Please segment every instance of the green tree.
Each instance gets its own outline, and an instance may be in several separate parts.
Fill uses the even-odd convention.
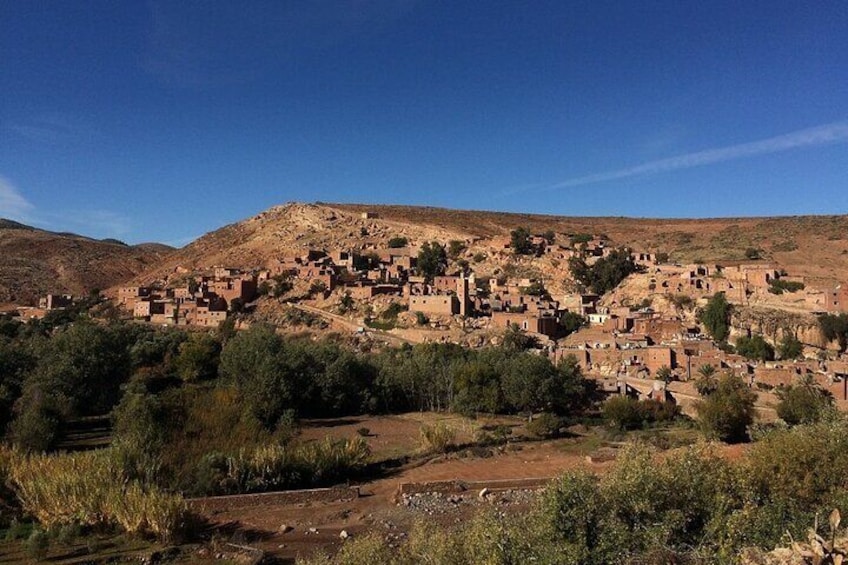
[[[391,238],[388,242],[388,248],[402,248],[408,246],[408,238],[400,236],[396,236]]]
[[[217,375],[221,344],[215,337],[206,333],[192,333],[188,340],[180,344],[178,356],[175,361],[176,370],[179,377],[186,382],[195,382],[213,378]]]
[[[785,388],[778,389],[777,394],[780,400],[777,409],[777,415],[789,425],[808,424],[818,422],[824,415],[833,410],[834,399],[830,392],[817,385],[809,374],[798,384]]]
[[[667,383],[672,380],[673,374],[671,368],[665,365],[663,365],[657,370],[656,375],[656,379],[661,380]]]
[[[826,340],[831,341],[837,340],[840,352],[845,352],[848,347],[848,314],[844,313],[837,314],[826,314],[819,317],[819,325],[821,333]]]
[[[425,242],[419,251],[417,262],[417,268],[423,275],[429,279],[444,274],[447,263],[447,257],[444,246],[434,241],[432,242]]]
[[[533,280],[529,286],[522,288],[521,292],[525,295],[534,296],[542,298],[549,298],[550,296],[547,290],[544,285],[543,281],[539,280]]]
[[[533,253],[533,246],[530,240],[531,234],[525,227],[519,227],[510,232],[511,239],[510,241],[510,245],[514,253],[518,255],[528,255]]]
[[[503,404],[498,373],[490,364],[475,359],[464,364],[456,370],[456,392],[454,400],[454,410],[464,414],[473,414],[479,412],[496,413],[501,411]]]
[[[628,276],[639,269],[633,260],[630,252],[624,248],[619,248],[614,250],[608,255],[596,261],[593,265],[589,265],[582,256],[574,256],[568,261],[572,277],[598,294],[603,294],[612,290],[616,287]]]
[[[448,243],[448,255],[452,260],[457,260],[462,252],[466,250],[466,246],[465,242],[458,240],[450,240]]]
[[[737,353],[751,360],[766,361],[774,360],[775,353],[774,349],[761,335],[757,334],[751,337],[741,336],[736,340],[736,349]]]
[[[800,358],[803,353],[803,343],[794,335],[786,332],[778,347],[778,353],[781,359],[787,360]]]
[[[555,241],[556,237],[556,235],[554,231],[550,229],[547,229],[542,235],[542,236],[546,241],[548,245],[552,245]]]
[[[559,323],[566,335],[569,335],[587,324],[586,318],[574,312],[568,311],[559,318]]]
[[[354,300],[349,292],[345,292],[340,300],[340,309],[342,313],[346,313],[352,309],[354,304]]]
[[[711,439],[716,439],[727,442],[737,442],[744,441],[747,437],[747,428],[753,421],[756,396],[740,378],[730,374],[725,374],[719,378],[715,390],[704,399],[695,405],[698,416],[699,425],[706,436]]]
[[[716,342],[725,342],[729,334],[730,322],[732,307],[727,301],[724,292],[719,292],[709,299],[707,304],[697,315],[698,321],[704,325],[707,331]]]
[[[221,353],[220,369],[221,375],[235,385],[244,397],[252,413],[268,428],[272,428],[286,411],[294,407],[294,397],[300,383],[287,362],[283,341],[270,326],[254,325],[249,329],[238,334],[227,342]]]
[[[602,404],[602,412],[604,420],[611,426],[620,430],[626,430],[639,429],[644,423],[644,416],[638,400],[627,396],[613,396]]]

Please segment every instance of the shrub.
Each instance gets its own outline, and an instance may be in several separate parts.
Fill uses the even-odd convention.
[[[357,434],[362,437],[369,437],[370,435],[370,429],[366,427],[361,427],[357,429]]]
[[[662,402],[650,399],[641,401],[627,396],[613,396],[606,401],[602,408],[603,417],[608,424],[620,430],[630,430],[644,427],[649,424],[672,421],[680,415],[679,406],[669,402]]]
[[[554,437],[558,435],[563,424],[562,419],[551,413],[546,412],[535,416],[527,423],[526,428],[528,432],[537,437],[544,438]]]
[[[741,355],[745,356],[747,359],[763,361],[773,360],[775,355],[774,348],[760,335],[758,334],[751,337],[742,336],[737,339],[736,344],[736,352]]]
[[[416,319],[416,323],[419,325],[425,325],[429,323],[429,319],[423,312],[417,311],[416,313],[415,311]]]
[[[381,318],[387,321],[391,320],[395,320],[399,314],[407,309],[406,305],[396,302],[392,302],[381,314]]]
[[[787,332],[778,346],[778,353],[781,359],[787,360],[790,359],[798,359],[803,353],[803,345],[799,339],[793,335]]]
[[[804,283],[795,281],[787,281],[780,279],[775,279],[770,282],[770,285],[768,291],[773,294],[779,295],[785,292],[793,293],[804,289],[805,287]]]
[[[708,395],[705,400],[699,402],[695,405],[701,429],[708,438],[729,442],[737,442],[746,440],[748,427],[754,420],[754,403],[757,395],[749,389],[741,379],[732,375],[726,374],[719,378],[716,384],[715,390]]]
[[[679,310],[688,310],[692,308],[695,303],[693,298],[686,294],[681,293],[677,294],[669,295],[669,301]]]
[[[454,443],[456,436],[456,431],[451,427],[441,422],[431,425],[421,425],[420,432],[421,444],[424,451],[430,453],[445,453]]]
[[[387,244],[389,248],[402,248],[408,246],[408,238],[400,236],[396,236],[389,239],[388,244]]]
[[[40,561],[44,559],[48,553],[50,542],[47,532],[40,529],[33,529],[31,533],[24,543],[23,545],[26,553],[30,558]]]
[[[460,255],[466,248],[465,242],[458,240],[450,240],[448,243],[448,247],[447,251],[450,258],[456,260]]]
[[[614,249],[609,255],[598,260],[592,265],[587,264],[583,257],[576,256],[569,258],[569,266],[572,276],[582,284],[590,288],[597,294],[603,294],[614,289],[628,276],[639,269],[628,250],[624,248]]]
[[[777,407],[777,416],[791,426],[818,422],[833,409],[834,400],[830,392],[817,385],[810,377],[801,383],[776,391],[780,401]]]

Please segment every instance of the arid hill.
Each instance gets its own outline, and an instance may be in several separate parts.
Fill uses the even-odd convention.
[[[537,234],[552,229],[563,240],[570,234],[584,233],[607,236],[613,245],[627,245],[639,251],[668,252],[673,260],[683,262],[720,262],[726,264],[744,260],[747,249],[758,249],[763,261],[769,261],[795,275],[807,277],[810,283],[825,286],[848,280],[848,216],[809,216],[762,218],[675,219],[649,219],[598,217],[569,217],[406,206],[344,204],[289,204],[274,207],[253,217],[212,232],[170,255],[153,269],[137,279],[142,282],[166,276],[181,268],[196,269],[220,265],[247,268],[266,264],[271,259],[312,248],[328,249],[358,247],[369,243],[384,245],[392,236],[404,236],[416,245],[430,239],[477,241],[469,249],[485,251],[490,238],[507,236],[512,229],[524,225]],[[376,218],[363,219],[362,212],[376,213]],[[541,265],[543,275],[550,270]],[[492,269],[498,265],[479,265]]]
[[[562,234],[588,233],[597,235],[604,234],[616,245],[627,245],[639,251],[666,252],[677,262],[719,262],[726,265],[736,262],[747,262],[745,254],[748,249],[758,249],[763,261],[769,261],[797,275],[808,277],[810,282],[824,285],[848,281],[848,215],[690,219],[664,219],[609,217],[572,217],[434,208],[429,207],[346,204],[331,204],[335,208],[357,214],[367,211],[374,212],[387,221],[420,225],[426,223],[429,227],[448,231],[463,230],[480,237],[503,235],[518,226],[525,226],[537,234],[549,229]]]
[[[0,219],[0,303],[32,304],[38,297],[47,293],[69,293],[82,296],[94,289],[104,289],[132,278],[156,265],[174,250],[170,247],[154,243],[129,246],[116,240],[97,240],[70,233],[56,233],[35,228],[9,220]]]

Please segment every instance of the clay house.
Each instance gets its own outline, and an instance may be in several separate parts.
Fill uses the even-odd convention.
[[[529,333],[543,335],[547,337],[554,338],[560,333],[560,327],[557,318],[552,316],[544,316],[536,314],[492,311],[492,323],[493,327],[501,327],[505,328],[516,324],[520,329]]]
[[[825,311],[832,313],[839,313],[848,312],[848,285],[844,284],[841,284],[825,292]]]
[[[44,297],[39,299],[39,309],[52,310],[61,308],[65,308],[73,304],[73,297],[69,295],[48,294]]]
[[[421,312],[427,314],[450,316],[455,314],[459,314],[460,310],[459,300],[455,295],[449,294],[444,294],[440,295],[424,295],[416,296],[414,295],[409,297],[409,310],[413,312]]]
[[[148,287],[136,286],[130,286],[126,287],[122,287],[118,289],[118,301],[119,305],[125,306],[132,308],[136,301],[150,296],[152,290]]]
[[[240,276],[240,277],[214,281],[208,284],[208,291],[212,293],[222,298],[228,303],[237,298],[245,302],[250,302],[256,297],[257,285],[255,278],[251,276]]]
[[[631,252],[631,258],[633,259],[634,263],[641,266],[648,267],[655,265],[657,263],[656,254],[652,253],[644,252]]]
[[[651,375],[656,375],[658,370],[662,367],[667,367],[674,370],[677,366],[675,353],[670,347],[662,346],[653,346],[646,348],[644,358],[644,363]]]
[[[215,279],[225,279],[231,277],[235,277],[243,273],[240,269],[224,267],[215,267],[213,274]]]
[[[334,265],[352,270],[354,270],[359,258],[359,254],[349,250],[337,250],[329,252],[329,258]]]

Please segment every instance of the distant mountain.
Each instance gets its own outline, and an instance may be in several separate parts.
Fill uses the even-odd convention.
[[[0,219],[0,303],[30,304],[46,293],[70,293],[76,295],[86,294],[93,289],[104,289],[118,284],[152,268],[174,251],[171,247],[155,243],[130,246],[116,240],[98,240],[70,233],[57,233],[39,229],[6,219]]]
[[[462,210],[426,207],[352,204],[289,204],[274,207],[251,218],[221,228],[168,255],[152,269],[137,278],[138,282],[147,282],[184,269],[201,269],[218,265],[247,268],[265,265],[272,259],[310,249],[347,249],[373,245],[385,247],[389,239],[396,236],[406,237],[413,245],[434,239],[444,243],[454,238],[468,243],[466,255],[479,274],[490,275],[511,263],[528,273],[537,272],[557,284],[567,273],[567,262],[551,259],[514,261],[503,248],[504,240],[515,227],[526,226],[533,234],[553,230],[561,243],[568,244],[568,235],[582,234],[605,235],[611,245],[627,245],[638,251],[670,253],[671,260],[683,263],[701,262],[751,262],[745,255],[754,249],[762,259],[822,286],[848,281],[848,216],[810,216],[762,218],[656,219],[601,217],[572,217]],[[491,258],[481,264],[472,259],[479,253]]]

